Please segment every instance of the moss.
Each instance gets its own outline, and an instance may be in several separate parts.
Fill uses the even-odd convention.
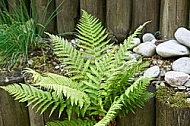
[[[167,103],[168,104],[172,106],[170,107],[180,107],[178,108],[186,107],[190,107],[190,102],[187,101],[187,95],[183,92],[175,92],[173,88],[166,87],[162,87],[162,86],[158,88],[156,92],[156,97],[159,102],[163,103]]]

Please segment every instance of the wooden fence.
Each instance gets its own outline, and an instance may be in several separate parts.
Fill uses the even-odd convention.
[[[84,9],[88,12],[97,17],[101,20],[104,26],[108,28],[110,32],[114,34],[118,40],[122,40],[128,36],[132,32],[141,24],[142,24],[146,21],[150,20],[153,22],[146,26],[143,32],[148,32],[155,33],[156,31],[160,31],[162,35],[162,38],[168,38],[173,37],[173,34],[178,27],[182,26],[190,29],[190,0],[52,0],[48,10],[47,16],[49,16],[53,10],[54,10],[59,6],[62,1],[64,1],[62,5],[58,8],[59,14],[51,22],[46,29],[48,32],[61,34],[62,33],[71,32],[75,30],[75,26],[80,16],[80,9]],[[32,0],[36,2],[36,7],[39,18],[41,14],[49,0]],[[10,4],[14,6],[14,0],[7,0]],[[30,3],[30,0],[25,0],[27,4]]]

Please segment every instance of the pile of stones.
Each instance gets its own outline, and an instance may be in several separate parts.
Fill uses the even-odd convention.
[[[133,55],[137,55],[137,54],[150,58],[152,62],[148,69],[144,72],[144,76],[149,76],[154,78],[153,84],[157,87],[162,86],[167,86],[172,87],[174,88],[176,92],[181,91],[185,92],[190,98],[190,56],[189,58],[190,50],[190,31],[185,28],[181,27],[179,28],[178,28],[174,34],[175,38],[166,40],[157,40],[154,36],[153,34],[149,33],[144,34],[142,38],[142,43],[139,38],[135,38],[133,42],[135,46],[133,48]]]

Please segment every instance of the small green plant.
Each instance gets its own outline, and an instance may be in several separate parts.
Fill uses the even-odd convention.
[[[37,111],[41,111],[41,115],[51,105],[51,110],[49,115],[51,116],[55,109],[59,109],[59,118],[65,109],[68,116],[68,118],[62,121],[48,122],[47,126],[69,125],[76,126],[105,126],[109,124],[114,120],[116,116],[127,114],[130,111],[134,112],[135,107],[142,107],[145,101],[151,97],[151,93],[147,92],[146,88],[152,78],[145,77],[138,77],[138,73],[144,69],[146,65],[142,60],[135,60],[125,61],[127,52],[131,44],[134,37],[136,37],[147,23],[147,22],[141,26],[122,44],[120,44],[118,49],[112,44],[110,44],[110,40],[106,31],[102,26],[98,19],[92,16],[83,10],[82,16],[77,26],[78,35],[77,33],[78,43],[77,48],[73,47],[67,40],[55,35],[48,34],[53,41],[53,48],[59,59],[65,65],[65,69],[68,70],[63,76],[52,73],[47,73],[41,74],[29,68],[25,69],[24,73],[30,73],[33,77],[34,84],[30,85],[22,84],[15,84],[7,86],[1,86],[1,88],[7,91],[12,95],[20,102],[24,102],[28,101],[28,105],[33,105],[33,108],[37,106]],[[71,114],[73,111],[78,115],[79,119],[72,119]],[[131,78],[138,78],[136,81]]]
[[[7,64],[6,66],[9,70],[17,63],[21,64],[22,65],[26,63],[28,59],[28,55],[29,51],[32,51],[38,48],[40,48],[42,43],[39,42],[39,40],[42,36],[46,27],[52,19],[56,16],[57,12],[57,9],[61,6],[58,6],[52,14],[47,18],[46,16],[47,10],[52,0],[49,0],[41,16],[41,20],[39,22],[37,19],[38,15],[36,13],[34,0],[30,0],[30,8],[28,9],[26,4],[25,4],[24,0],[13,0],[12,2],[16,3],[16,6],[11,7],[13,12],[9,12],[7,8],[6,4],[3,0],[0,4],[1,8],[0,13],[0,64]]]

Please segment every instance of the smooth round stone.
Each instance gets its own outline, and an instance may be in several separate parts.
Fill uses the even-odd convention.
[[[180,44],[178,41],[174,40],[170,40],[168,41],[167,41],[158,45],[156,48],[156,50],[157,54],[161,56],[166,58],[170,57],[181,56],[188,55],[190,54],[189,49],[185,46]]]
[[[158,64],[157,60],[153,60],[152,63],[154,65],[158,65]]]
[[[137,60],[141,58],[141,55],[135,53],[127,52],[124,54],[128,57],[124,60],[129,60],[136,59]]]
[[[171,86],[175,87],[184,85],[187,80],[189,80],[190,76],[187,74],[182,72],[170,71],[166,73],[165,76],[164,80]]]
[[[157,41],[157,39],[153,39],[151,42],[155,44]]]
[[[150,42],[144,42],[146,43],[142,43],[138,45],[138,46],[133,49],[134,52],[138,54],[142,55],[146,57],[150,57],[154,55],[156,51],[156,45]]]
[[[181,90],[186,90],[186,87],[184,86],[178,86],[178,89]]]
[[[178,28],[174,34],[175,38],[179,41],[178,42],[190,48],[190,31],[183,27],[179,27],[181,28]]]
[[[142,38],[143,42],[150,42],[155,39],[155,36],[151,33],[145,33]]]
[[[185,86],[189,88],[190,88],[190,80],[189,80],[183,85]]]
[[[187,102],[190,102],[190,98],[187,98]]]
[[[141,43],[140,39],[138,38],[134,38],[129,46],[129,49],[132,49]]]
[[[154,66],[149,68],[144,72],[144,76],[151,77],[155,78],[156,76],[157,78],[160,72],[160,70],[159,66]]]
[[[160,86],[164,86],[165,88],[165,84],[166,83],[162,82],[161,81]]]
[[[186,88],[186,91],[190,91],[190,88]]]
[[[181,58],[180,58],[174,61],[172,65],[172,69],[175,71],[182,72],[189,74],[190,74],[190,58],[188,57],[183,57]]]

